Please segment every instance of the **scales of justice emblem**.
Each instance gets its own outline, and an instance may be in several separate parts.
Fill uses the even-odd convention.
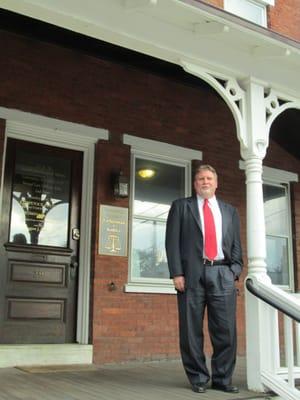
[[[108,234],[107,240],[105,246],[105,248],[111,252],[112,253],[116,253],[120,251],[121,249],[120,245],[120,241],[119,236],[114,234],[110,234],[109,236]]]
[[[106,240],[105,247],[110,253],[118,253],[121,249],[120,238],[119,236],[120,230],[114,226],[111,228],[107,228],[108,235]]]
[[[126,208],[111,206],[104,205],[100,205],[100,220],[99,243],[99,254],[103,254],[115,256],[127,256],[127,239],[128,215],[128,209]]]

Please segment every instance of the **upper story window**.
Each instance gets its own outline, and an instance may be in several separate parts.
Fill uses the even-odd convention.
[[[178,198],[186,197],[191,194],[191,160],[195,159],[202,160],[202,152],[190,149],[127,135],[124,135],[124,143],[131,145],[131,165],[130,238],[131,244],[130,248],[128,282],[124,290],[130,292],[175,293],[172,281],[170,280],[165,249],[165,234],[167,217],[172,201]]]
[[[273,0],[224,0],[224,9],[229,12],[237,15],[243,18],[262,26],[267,27],[267,5],[274,5],[275,1]]]

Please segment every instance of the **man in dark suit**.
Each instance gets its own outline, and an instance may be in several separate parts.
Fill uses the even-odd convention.
[[[235,208],[228,204],[216,199],[215,194],[218,185],[217,174],[214,168],[208,165],[202,165],[195,170],[194,181],[195,196],[176,200],[172,204],[167,220],[166,247],[170,276],[173,280],[177,292],[179,319],[180,347],[183,364],[185,371],[194,391],[200,393],[205,392],[210,376],[206,363],[203,348],[203,320],[205,308],[207,308],[208,326],[213,349],[213,353],[211,361],[212,377],[212,389],[219,390],[230,393],[238,393],[238,388],[232,385],[231,381],[236,359],[236,293],[235,282],[238,278],[242,269],[242,255],[240,239],[239,217]]]

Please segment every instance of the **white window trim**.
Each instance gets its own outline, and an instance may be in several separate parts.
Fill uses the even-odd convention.
[[[294,265],[293,254],[292,231],[292,221],[291,210],[290,183],[299,181],[297,172],[295,173],[279,169],[263,166],[263,175],[262,173],[263,184],[267,184],[277,186],[287,185],[287,199],[289,207],[288,208],[289,235],[289,239],[288,243],[289,247],[288,251],[289,267],[290,280],[289,285],[275,285],[286,291],[294,291]],[[239,164],[240,170],[245,170],[245,162],[240,160]]]
[[[266,180],[270,182],[277,183],[284,183],[288,184],[292,182],[298,182],[298,174],[287,171],[269,167],[268,167],[263,166],[263,178],[264,182]]]
[[[266,6],[270,5],[271,6],[275,6],[275,0],[247,0],[250,2],[256,3],[260,4],[259,3]],[[227,7],[229,1],[228,0],[224,0],[224,8],[226,11],[226,5]]]
[[[298,182],[299,180],[298,175],[299,174],[288,171],[270,167],[264,166],[263,167],[263,180],[267,180],[276,183],[285,183]],[[241,160],[239,162],[239,169],[241,170],[245,170],[246,168],[245,161]]]
[[[267,27],[267,11],[266,7],[269,6],[275,6],[275,0],[243,0],[249,4],[253,4],[255,6],[259,7],[261,10],[261,16],[262,18],[261,23],[255,22],[253,21],[245,15],[241,18],[247,19],[262,26]],[[224,0],[224,10],[235,14],[235,13],[231,6],[230,0]]]
[[[258,3],[261,3],[266,5],[275,6],[275,0],[254,0]]]
[[[176,160],[185,161],[198,160],[202,160],[202,152],[196,150],[174,145],[163,142],[142,138],[126,134],[123,134],[123,143],[131,146],[132,151],[140,151],[146,154],[156,156],[160,156],[166,159],[171,158]]]
[[[185,189],[186,195],[191,195],[191,160],[202,160],[202,152],[195,150],[169,144],[166,143],[124,134],[123,137],[123,143],[131,146],[131,172],[130,201],[129,245],[128,270],[128,282],[124,288],[125,292],[132,293],[146,293],[169,294],[176,294],[173,283],[171,279],[132,278],[131,273],[132,224],[133,218],[134,184],[135,158],[140,157],[168,164],[181,166],[185,167]]]

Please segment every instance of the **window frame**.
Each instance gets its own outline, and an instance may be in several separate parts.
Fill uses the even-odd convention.
[[[244,5],[245,4],[252,5],[260,9],[261,13],[261,21],[259,22],[249,18],[246,14],[241,16],[241,15],[234,10],[234,7],[232,7],[231,0],[224,0],[224,10],[231,13],[236,15],[260,26],[266,27],[268,26],[267,22],[267,6],[274,6],[275,4],[275,0],[243,0]],[[240,3],[241,0],[239,0]]]
[[[168,278],[143,278],[134,277],[132,273],[133,266],[132,263],[132,255],[133,223],[134,215],[133,211],[135,188],[135,161],[137,157],[143,159],[186,168],[185,169],[185,196],[190,196],[192,188],[192,181],[191,177],[192,173],[192,160],[202,160],[202,152],[195,150],[169,144],[162,142],[145,139],[128,135],[123,135],[123,143],[131,145],[131,164],[130,185],[129,214],[129,233],[128,272],[128,280],[124,288],[125,292],[149,293],[176,294],[172,280]]]
[[[279,235],[268,235],[269,236],[273,236],[283,238],[287,238],[288,248],[288,263],[289,283],[288,285],[278,284],[273,284],[275,285],[283,290],[293,292],[295,287],[294,270],[293,247],[292,223],[291,208],[290,184],[290,182],[279,182],[278,179],[275,181],[263,175],[263,185],[267,185],[280,188],[284,188],[285,192],[286,206],[287,210],[288,226],[288,232],[287,236]],[[267,233],[266,234],[267,239]]]

